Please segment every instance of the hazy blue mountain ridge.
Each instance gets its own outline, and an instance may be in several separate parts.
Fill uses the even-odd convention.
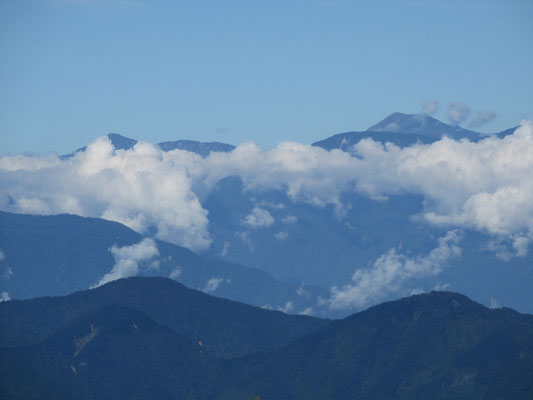
[[[100,219],[66,215],[44,216],[16,214],[0,212],[0,248],[6,257],[0,263],[0,292],[7,292],[11,298],[18,299],[67,294],[96,285],[105,274],[109,273],[116,263],[110,250],[113,246],[122,247],[138,244],[144,237],[121,224]],[[327,291],[318,287],[308,286],[301,287],[277,281],[262,270],[250,268],[234,263],[210,259],[196,254],[185,248],[160,241],[155,241],[159,254],[148,262],[139,266],[139,275],[172,277],[191,288],[205,290],[216,295],[260,306],[268,306],[274,308],[284,308],[289,301],[296,313],[314,305],[317,297],[327,295]],[[298,295],[299,289],[305,289],[307,296]],[[153,261],[159,262],[156,268],[150,266]]]
[[[321,208],[296,201],[288,196],[284,189],[254,193],[247,191],[239,177],[229,177],[219,182],[202,204],[209,214],[209,229],[214,242],[201,254],[211,259],[195,258],[181,249],[179,255],[170,254],[177,248],[158,242],[158,248],[165,249],[159,258],[161,266],[159,271],[141,271],[141,274],[171,275],[180,273],[178,280],[193,288],[208,288],[209,279],[217,285],[214,294],[260,306],[272,307],[298,313],[304,311],[332,317],[346,315],[351,309],[334,310],[317,306],[317,297],[328,298],[331,286],[341,287],[351,283],[354,271],[371,268],[374,262],[392,249],[402,256],[414,258],[427,256],[437,245],[438,239],[447,234],[447,228],[426,224],[418,217],[425,209],[425,199],[421,195],[405,194],[390,196],[387,201],[377,201],[353,192],[344,193],[341,200],[345,210],[340,218],[332,206]],[[445,287],[462,292],[485,304],[489,304],[492,297],[498,302],[525,312],[533,312],[533,299],[530,288],[533,283],[532,254],[505,261],[489,250],[490,236],[462,229],[460,246],[462,255],[445,263],[441,273],[404,282],[399,291],[386,292],[375,298],[373,302],[391,299],[417,291]],[[345,150],[365,136],[381,142],[391,141],[401,146],[435,142],[443,132],[459,135],[464,139],[475,140],[476,133],[445,124],[431,117],[394,113],[367,131],[336,135],[315,144],[327,149],[340,147]],[[259,228],[251,228],[242,222],[256,206],[272,215],[273,224]],[[98,276],[112,268],[113,260],[108,248],[114,244],[110,238],[100,250],[106,257]],[[111,139],[118,147],[131,145],[130,139],[112,135]],[[68,282],[58,295],[85,288],[79,284],[69,286]],[[80,276],[72,277],[74,283],[89,271],[81,259]],[[21,297],[29,297],[53,293],[33,291]],[[71,268],[58,260],[63,269],[62,276],[67,276]],[[396,132],[379,132],[395,122]],[[214,268],[215,260],[223,260],[224,268]],[[13,289],[12,297],[19,296],[16,291],[25,288],[26,284]],[[498,135],[508,135],[513,130],[505,130]],[[61,277],[49,286],[57,287]],[[188,260],[183,269],[179,260]],[[187,144],[188,140],[168,143]],[[408,128],[418,133],[401,132]],[[41,282],[28,281],[30,286]],[[251,269],[239,267],[244,264]],[[15,279],[8,284],[13,287]]]
[[[316,142],[313,145],[329,150],[336,149],[340,149],[344,151],[350,151],[352,146],[356,144],[363,139],[369,138],[382,143],[390,142],[402,147],[410,146],[417,143],[426,144],[430,144],[446,136],[456,140],[467,139],[471,141],[476,142],[491,135],[489,135],[465,129],[457,125],[449,125],[440,121],[437,119],[425,114],[407,114],[396,112],[391,114],[381,121],[364,131],[351,131],[337,134]],[[502,137],[512,133],[517,128],[514,127],[493,135]]]
[[[191,140],[176,140],[174,141],[167,141],[156,144],[164,151],[169,151],[178,149],[192,152],[200,155],[203,157],[207,157],[212,152],[230,152],[236,147],[229,144],[218,142],[203,142]],[[121,135],[116,133],[109,133],[107,136],[116,150],[129,150],[133,148],[138,141]],[[73,153],[61,156],[63,159],[71,157],[76,153],[85,151],[87,146],[85,146],[78,149]]]

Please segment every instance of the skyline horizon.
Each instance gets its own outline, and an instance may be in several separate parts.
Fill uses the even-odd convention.
[[[238,144],[251,139],[263,148],[270,148],[284,139],[307,144],[339,132],[365,129],[391,112],[419,113],[423,108],[443,121],[461,122],[466,129],[471,123],[482,133],[497,132],[518,124],[522,119],[532,119],[533,87],[529,65],[533,65],[533,53],[528,51],[533,33],[533,3],[527,1],[474,0],[466,3],[456,0],[424,2],[416,1],[291,0],[263,3],[234,0],[222,3],[210,0],[196,2],[71,0],[17,0],[0,3],[0,53],[4,55],[0,73],[0,150],[5,154],[67,152],[82,146],[98,135],[114,132],[155,143],[180,138]]]
[[[53,149],[43,152],[37,152],[29,150],[17,153],[11,152],[0,152],[0,156],[29,155],[42,155],[53,154],[62,155],[77,151],[101,137],[112,135],[118,135],[124,138],[154,144],[177,141],[187,141],[203,143],[219,143],[232,145],[236,147],[242,144],[250,142],[255,144],[260,148],[264,150],[270,150],[275,148],[280,144],[284,142],[293,142],[311,146],[315,143],[339,134],[355,132],[369,132],[369,129],[396,114],[408,116],[424,116],[432,118],[451,127],[456,127],[480,134],[489,137],[508,130],[517,128],[521,126],[523,122],[530,120],[528,119],[523,119],[513,126],[510,126],[500,130],[487,132],[486,129],[471,128],[465,123],[466,127],[459,124],[452,124],[436,117],[435,114],[429,114],[422,111],[418,113],[407,113],[395,111],[364,129],[354,129],[331,133],[316,139],[308,143],[299,142],[295,140],[285,139],[281,140],[270,147],[263,147],[253,139],[246,139],[240,142],[235,142],[223,141],[222,139],[204,140],[197,138],[180,137],[168,136],[166,140],[152,141],[145,139],[142,134],[140,137],[135,137],[123,132],[118,132],[112,131],[95,136],[86,143],[75,149],[60,151]]]

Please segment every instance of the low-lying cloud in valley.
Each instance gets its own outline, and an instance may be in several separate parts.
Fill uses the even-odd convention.
[[[274,189],[283,190],[294,203],[301,202],[318,207],[332,205],[339,219],[349,205],[342,202],[342,193],[355,191],[383,202],[388,195],[411,193],[424,195],[425,207],[420,217],[426,222],[447,228],[469,228],[492,235],[498,240],[511,240],[518,256],[526,254],[533,230],[533,124],[525,121],[515,133],[504,138],[490,137],[476,143],[445,138],[430,145],[419,144],[403,148],[366,139],[354,146],[349,153],[296,143],[285,142],[270,150],[263,150],[252,143],[243,143],[230,153],[213,153],[205,158],[183,150],[165,152],[154,145],[140,142],[131,150],[114,150],[107,137],[100,138],[88,146],[86,151],[64,160],[56,156],[0,156],[0,209],[12,212],[43,214],[70,213],[118,221],[142,233],[196,250],[206,249],[211,243],[208,214],[201,204],[220,180],[230,176],[241,177],[245,190],[257,193]],[[277,223],[266,208],[258,206],[242,219],[242,225],[251,228],[264,228]],[[283,219],[284,223],[296,222],[293,216]]]
[[[158,268],[159,264],[158,260],[153,260],[159,253],[155,240],[147,238],[138,243],[128,246],[121,247],[113,246],[109,250],[113,255],[115,263],[111,271],[103,276],[100,280],[94,287],[100,286],[112,281],[122,278],[134,276],[138,275],[141,265],[145,266],[148,268]]]
[[[395,249],[391,249],[376,260],[371,267],[358,269],[354,272],[351,283],[341,288],[332,287],[330,299],[321,299],[320,304],[325,305],[333,309],[361,308],[391,293],[397,292],[403,287],[403,283],[410,279],[425,277],[439,274],[449,260],[461,256],[461,250],[458,244],[460,240],[460,234],[456,231],[451,231],[438,240],[438,246],[425,256],[409,257],[399,253]]]

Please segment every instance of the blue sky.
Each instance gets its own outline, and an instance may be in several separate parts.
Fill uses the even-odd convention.
[[[251,139],[266,149],[286,140],[309,143],[346,130],[364,130],[392,112],[418,113],[424,101],[438,101],[441,107],[435,116],[445,122],[448,103],[460,102],[470,106],[472,119],[478,111],[494,111],[497,117],[477,130],[487,132],[499,131],[518,124],[522,118],[533,118],[533,46],[533,1],[387,1],[313,0],[257,1],[38,0],[11,0],[0,2],[0,154],[68,152],[110,132],[152,142],[180,139],[225,142],[235,144]]]

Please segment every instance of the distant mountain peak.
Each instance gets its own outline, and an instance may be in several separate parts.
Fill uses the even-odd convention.
[[[460,139],[464,138],[473,139],[478,139],[482,134],[462,128],[459,126],[452,126],[442,122],[426,114],[407,114],[396,112],[391,114],[378,123],[370,127],[366,132],[389,132],[398,133],[421,134],[431,137],[439,138],[445,136],[449,136],[455,139]]]
[[[203,157],[207,157],[212,152],[230,152],[236,147],[229,144],[218,142],[203,142],[191,140],[176,140],[157,143],[157,146],[164,151],[170,151],[178,149],[192,152],[200,155]],[[137,140],[123,136],[117,133],[109,133],[107,136],[115,150],[131,150],[138,142]],[[67,159],[71,157],[76,153],[86,151],[87,146],[79,148],[73,153],[61,156],[62,159]]]
[[[137,142],[137,140],[126,137],[116,133],[109,133],[107,136],[116,150],[122,149],[123,150],[128,150],[134,147]]]

